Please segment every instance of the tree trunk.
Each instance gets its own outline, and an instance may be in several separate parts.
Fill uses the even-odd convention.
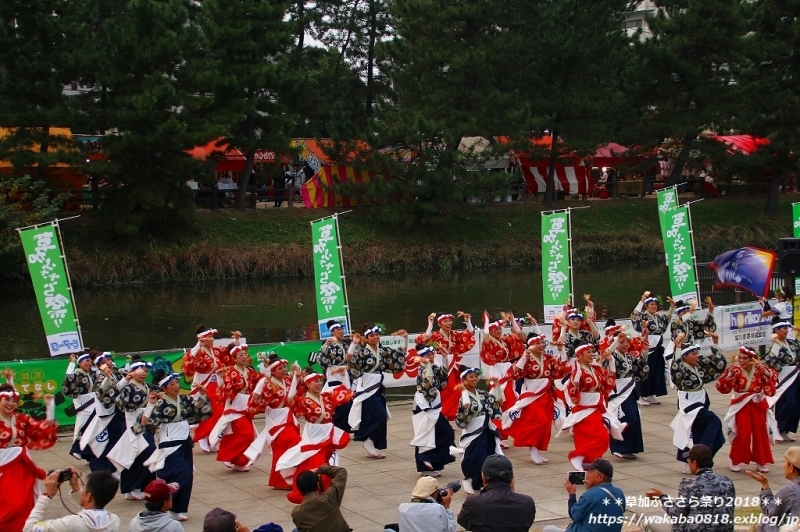
[[[774,171],[770,179],[769,189],[766,202],[764,208],[764,214],[771,216],[777,214],[780,187],[784,177],[783,173]]]
[[[253,166],[254,156],[256,149],[254,145],[255,136],[253,114],[247,115],[247,136],[249,148],[246,155],[246,163],[240,179],[236,206],[238,210],[244,210],[246,202],[247,190]],[[248,88],[248,98],[252,97],[252,91]]]
[[[675,166],[672,170],[666,186],[671,186],[677,184],[681,177],[683,169],[689,157],[693,140],[689,136],[682,138],[683,145],[677,159],[676,158]]]
[[[41,154],[47,154],[49,149],[49,134],[50,126],[46,125],[42,127],[42,138],[40,144],[40,150],[39,150]],[[37,171],[37,179],[42,182],[45,180],[47,166],[44,162],[44,160],[40,160]]]
[[[368,117],[372,116],[373,96],[373,74],[374,64],[377,17],[375,7],[375,0],[370,0],[369,4],[370,18],[370,27],[367,66],[366,101],[366,112]]]
[[[554,129],[552,132],[550,153],[546,186],[544,197],[544,205],[548,207],[552,207],[554,203],[556,194],[554,185],[555,179],[555,167],[558,157],[558,150],[557,146],[558,136],[558,132]]]
[[[304,0],[298,0],[298,16],[297,20],[299,28],[298,29],[298,40],[293,59],[294,66],[295,70],[299,67],[304,46],[305,28],[305,9]]]

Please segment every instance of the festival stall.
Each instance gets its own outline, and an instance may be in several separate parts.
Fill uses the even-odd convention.
[[[357,200],[342,195],[338,190],[337,183],[362,183],[371,179],[372,174],[365,170],[358,170],[347,162],[353,162],[357,155],[355,150],[347,154],[344,158],[345,164],[338,164],[327,155],[325,151],[333,145],[333,141],[329,139],[293,139],[292,143],[294,148],[298,151],[300,160],[307,164],[316,173],[300,187],[300,193],[304,204],[307,209],[354,206]],[[369,149],[367,143],[359,142],[356,148],[357,152]]]

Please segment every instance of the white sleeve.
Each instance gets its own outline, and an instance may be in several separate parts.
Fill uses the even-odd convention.
[[[67,368],[66,373],[67,375],[74,373],[76,367],[76,363],[74,362],[70,362]]]
[[[641,312],[643,308],[643,301],[639,301],[636,306],[635,308],[635,312]]]

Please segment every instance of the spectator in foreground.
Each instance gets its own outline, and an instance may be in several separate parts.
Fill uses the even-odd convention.
[[[734,532],[734,504],[715,504],[711,505],[693,504],[680,504],[679,501],[700,501],[709,498],[720,498],[724,501],[731,501],[735,499],[735,488],[730,478],[713,472],[713,452],[708,446],[699,444],[694,446],[684,455],[692,476],[683,480],[679,487],[677,498],[672,498],[654,487],[645,494],[652,499],[658,499],[667,515],[676,522],[671,528],[672,532],[697,532],[698,528],[697,523],[703,523],[701,529],[705,532]],[[663,523],[652,523],[644,528],[652,532],[670,531],[670,525]]]
[[[576,498],[576,487],[565,478],[565,488],[569,496],[568,503],[568,511],[572,522],[565,531],[572,532],[621,532],[625,507],[625,496],[621,489],[611,484],[613,475],[613,467],[610,462],[599,457],[591,463],[582,464],[585,473],[584,484],[587,489],[579,499]],[[549,525],[543,528],[543,532],[564,532],[564,529]]]
[[[445,488],[444,493],[439,487],[436,479],[429,476],[423,476],[418,480],[412,493],[412,501],[408,503],[402,503],[399,507],[399,532],[456,532],[456,525],[453,513],[450,509],[450,505],[453,493],[452,488]]]
[[[249,532],[249,529],[237,520],[235,514],[217,507],[207,513],[204,519],[203,528],[203,532]]]
[[[23,532],[118,532],[120,528],[120,520],[118,516],[105,510],[105,506],[113,499],[116,494],[119,484],[109,471],[98,471],[90,473],[83,488],[79,486],[79,474],[73,467],[65,470],[55,470],[48,475],[44,482],[44,491],[39,497],[24,526]],[[59,484],[58,480],[62,471],[71,471],[71,477],[69,481],[72,495],[75,500],[82,508],[79,513],[56,519],[42,520],[43,515],[52,501],[53,497],[59,492]]]
[[[303,497],[303,501],[292,510],[292,519],[298,532],[348,532],[352,530],[342,516],[340,506],[343,498],[347,480],[347,472],[345,468],[327,465],[323,465],[315,471],[305,471],[296,476],[295,482],[298,490]],[[331,476],[331,482],[329,487],[323,491],[321,475]]]
[[[796,519],[800,514],[800,447],[792,446],[786,452],[783,467],[783,474],[790,482],[784,485],[774,494],[770,488],[768,478],[761,472],[746,471],[748,475],[761,484],[760,498],[762,515],[770,519],[770,522],[760,522],[757,527],[757,532],[778,532],[779,526],[791,523],[790,517]]]
[[[480,473],[484,485],[479,494],[465,499],[457,520],[459,525],[472,532],[527,532],[531,527],[535,518],[535,504],[530,496],[516,493],[514,489],[514,478],[512,465],[508,458],[502,455],[490,455],[485,459]]]
[[[179,521],[174,520],[168,512],[172,507],[172,495],[180,488],[176,483],[168,484],[162,479],[157,479],[150,482],[144,489],[145,509],[134,517],[129,526],[129,532],[183,532],[183,528]]]

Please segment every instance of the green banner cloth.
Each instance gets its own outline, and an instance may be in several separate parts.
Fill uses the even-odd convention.
[[[695,269],[693,244],[691,233],[689,211],[687,206],[681,206],[668,211],[663,215],[662,224],[662,237],[667,258],[667,264],[672,297],[676,301],[681,300],[686,301],[693,299],[699,302]]]
[[[30,273],[32,282],[43,323],[50,356],[79,352],[83,349],[70,286],[59,238],[57,222],[52,222],[48,224],[19,230]]]
[[[322,340],[332,336],[326,323],[330,320],[334,320],[342,325],[346,335],[350,330],[347,315],[347,304],[345,287],[341,264],[338,225],[338,218],[335,216],[311,222],[315,286],[319,334]]]
[[[800,202],[792,204],[793,224],[793,238],[800,238]]]
[[[568,298],[571,300],[572,289],[571,284],[571,255],[569,233],[569,224],[570,220],[569,211],[553,213],[542,213],[541,237],[543,297],[545,323],[552,323],[557,314],[561,311]]]

